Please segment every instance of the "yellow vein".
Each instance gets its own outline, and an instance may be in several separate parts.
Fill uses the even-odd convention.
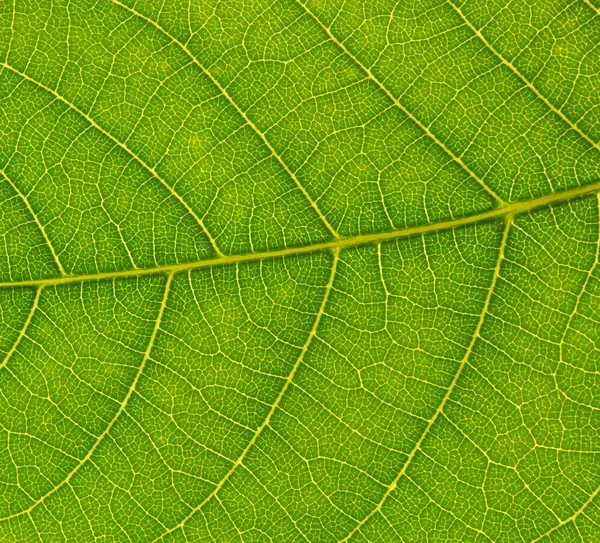
[[[151,542],[154,543],[180,528],[199,510],[212,498],[216,496],[219,491],[236,470],[242,463],[245,457],[265,428],[268,426],[273,415],[290,385],[307,352],[312,340],[315,336],[326,306],[332,287],[336,272],[339,255],[339,248],[333,251],[333,257],[329,280],[326,286],[322,301],[311,330],[295,363],[287,377],[279,393],[262,423],[256,430],[247,445],[229,470],[206,498],[189,512],[188,515],[177,524]]]
[[[318,206],[298,179],[296,175],[287,165],[280,155],[271,144],[266,136],[250,119],[245,112],[237,104],[228,92],[200,61],[191,52],[185,45],[159,25],[158,23],[117,0],[111,0],[112,2],[147,22],[153,26],[164,35],[181,48],[195,65],[210,79],[213,84],[228,101],[251,129],[256,133],[285,171],[295,183],[298,188],[315,211],[329,232],[334,238],[338,238],[339,235],[326,218]]]
[[[595,269],[599,262],[600,250],[600,222],[594,262],[587,275],[573,309],[571,313],[563,334],[560,341],[560,361],[563,362],[563,343],[574,316],[579,306],[582,297],[592,276]],[[581,506],[581,507],[570,516],[534,539],[531,543],[535,543],[561,527],[576,519],[600,492],[600,484],[595,490]],[[600,213],[600,195],[598,195],[598,205]]]
[[[535,543],[539,541],[560,528],[565,525],[571,522],[576,520],[577,518],[596,497],[600,491],[600,484],[590,495],[586,501],[570,516],[537,537],[530,542]]]
[[[476,341],[479,337],[499,275],[501,264],[504,258],[504,253],[511,224],[513,219],[513,215],[509,215],[505,221],[505,225],[499,250],[496,264],[494,269],[490,286],[477,323],[476,327],[466,351],[449,386],[435,412],[405,461],[401,469],[389,486],[376,507],[367,514],[362,521],[358,523],[348,535],[338,542],[341,543],[348,541],[371,517],[382,509],[383,505],[389,496],[396,487],[399,480],[406,472],[416,454],[420,449],[422,444],[439,416],[442,412],[456,385],[473,350]]]
[[[598,8],[592,4],[589,0],[583,0],[585,4],[586,4],[593,10],[594,10],[597,15],[600,15],[600,8]]]
[[[31,309],[19,334],[17,338],[13,344],[11,348],[7,353],[0,365],[1,370],[8,362],[14,353],[17,349],[22,340],[25,336],[34,314],[39,304],[39,301],[43,287],[38,287]]]
[[[86,120],[93,127],[117,145],[133,158],[156,179],[183,205],[186,210],[195,220],[208,238],[216,254],[220,256],[223,256],[214,239],[202,220],[187,203],[176,190],[161,177],[156,170],[145,162],[131,149],[127,145],[116,138],[97,123],[87,114],[54,90],[4,62],[0,62],[0,66],[3,67],[51,94],[57,99]]]
[[[352,59],[357,66],[374,82],[403,113],[407,116],[454,161],[475,180],[479,183],[484,190],[500,205],[505,205],[505,203],[499,195],[492,189],[474,172],[463,161],[460,156],[455,154],[440,140],[431,131],[428,126],[424,124],[407,109],[401,103],[373,73],[369,68],[365,65],[346,47],[342,41],[338,40],[327,26],[323,24],[317,16],[303,3],[299,0],[295,0],[305,11],[326,33],[331,41],[337,45],[348,57]]]
[[[465,217],[418,226],[414,226],[392,231],[360,235],[309,245],[255,253],[238,254],[215,258],[143,269],[85,274],[47,279],[0,282],[0,288],[21,286],[54,285],[96,280],[135,277],[157,274],[182,272],[202,268],[306,254],[322,251],[348,248],[389,241],[411,236],[427,234],[475,224],[504,217],[508,215],[526,213],[550,205],[564,202],[600,191],[600,181],[588,185],[524,201],[515,202],[505,206]]]
[[[518,78],[523,83],[550,109],[564,121],[571,129],[575,131],[596,149],[600,151],[600,145],[589,137],[558,108],[553,105],[545,96],[543,96],[531,82],[525,78],[515,66],[501,55],[483,35],[466,17],[462,12],[451,0],[446,1],[457,13],[464,22],[492,53],[500,60],[502,64],[509,68]]]
[[[135,390],[149,358],[158,332],[167,303],[170,288],[174,274],[172,272],[167,278],[161,303],[155,323],[144,355],[137,372],[124,398],[115,414],[104,430],[98,437],[88,452],[61,482],[37,500],[27,508],[11,515],[1,518],[0,521],[9,520],[20,516],[24,514],[28,514],[52,495],[69,482],[72,478],[91,457],[125,410],[131,397]]]
[[[584,294],[587,290],[588,285],[593,276],[593,273],[600,261],[600,193],[597,196],[597,207],[599,223],[598,226],[598,235],[596,245],[594,260],[588,272],[577,297],[574,305],[569,317],[561,338],[559,342],[560,362],[563,362],[563,353],[564,341],[569,330],[574,317],[576,314]]]
[[[46,243],[62,276],[67,276],[67,275],[53,246],[44,228],[30,204],[27,198],[12,181],[7,175],[4,170],[0,169],[0,173],[2,176],[17,194],[20,198],[28,210],[40,231]]]

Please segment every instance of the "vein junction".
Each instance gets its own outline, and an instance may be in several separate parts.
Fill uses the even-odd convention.
[[[331,241],[298,247],[293,247],[271,251],[231,255],[151,268],[77,275],[45,279],[1,282],[0,288],[5,287],[48,285],[56,285],[75,282],[128,277],[136,277],[164,273],[168,274],[202,268],[297,255],[348,248],[389,241],[401,238],[446,230],[471,225],[512,215],[525,213],[554,204],[564,203],[576,198],[595,193],[600,192],[600,181],[591,184],[525,201],[515,202],[496,209],[452,220],[390,231],[336,239]]]

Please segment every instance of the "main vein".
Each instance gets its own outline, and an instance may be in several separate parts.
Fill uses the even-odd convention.
[[[316,316],[311,330],[295,363],[287,377],[279,393],[262,423],[256,430],[249,442],[227,473],[218,483],[209,495],[207,496],[195,507],[176,525],[171,528],[155,539],[152,543],[160,540],[169,534],[180,528],[200,509],[211,499],[215,496],[227,481],[242,463],[247,454],[264,430],[269,424],[273,415],[280,403],[291,383],[308,350],[312,340],[316,335],[321,319],[325,312],[325,308],[331,291],[336,272],[339,255],[339,249],[335,249],[333,253],[333,259],[329,278],[320,307]]]
[[[340,249],[394,240],[415,235],[421,235],[475,224],[516,214],[524,213],[553,204],[557,204],[600,191],[600,181],[572,189],[524,201],[514,202],[503,207],[486,211],[465,217],[417,226],[413,226],[391,231],[360,235],[336,239],[332,241],[255,253],[237,254],[191,262],[167,265],[150,268],[76,275],[46,279],[38,279],[7,282],[0,282],[0,287],[19,287],[43,285],[55,285],[85,281],[143,276],[164,273],[176,273],[201,268],[245,262],[254,261]]]
[[[347,541],[374,515],[382,509],[383,505],[389,496],[397,486],[398,481],[406,472],[417,452],[421,449],[421,445],[429,434],[431,429],[442,412],[456,385],[469,359],[474,347],[476,341],[479,337],[499,275],[500,269],[504,256],[504,252],[513,216],[509,215],[506,220],[496,264],[493,273],[491,283],[476,326],[470,342],[450,384],[436,410],[409,454],[401,469],[388,487],[378,503],[350,532],[347,536],[342,539],[339,543],[343,543]]]

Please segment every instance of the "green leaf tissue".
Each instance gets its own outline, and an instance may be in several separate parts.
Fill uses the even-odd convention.
[[[0,543],[599,543],[600,527],[600,1],[591,0],[1,0],[0,5]]]

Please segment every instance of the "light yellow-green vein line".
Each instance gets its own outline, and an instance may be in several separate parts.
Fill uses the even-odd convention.
[[[599,8],[595,6],[588,0],[583,0],[585,4],[587,4],[591,9],[595,11],[596,14],[600,16],[600,8]]]
[[[237,254],[191,262],[141,269],[76,275],[64,277],[6,282],[0,282],[0,287],[54,285],[95,280],[134,277],[165,273],[175,273],[202,268],[312,253],[353,247],[384,242],[417,235],[421,235],[475,224],[504,217],[509,215],[529,212],[542,207],[567,201],[600,191],[600,181],[588,185],[524,201],[515,202],[503,207],[456,219],[418,226],[414,226],[396,230],[336,239],[331,241],[270,251],[242,254]]]
[[[598,238],[596,244],[595,258],[583,284],[573,308],[560,341],[560,361],[563,362],[563,350],[564,340],[571,324],[573,318],[576,313],[582,298],[593,275],[594,271],[600,262],[599,258],[600,254],[600,222],[599,227]],[[590,495],[586,501],[571,515],[534,539],[531,543],[535,543],[561,527],[576,519],[594,499],[600,491],[600,484]],[[600,215],[600,195],[598,195],[598,210]]]
[[[489,305],[499,276],[500,269],[504,256],[504,252],[513,216],[506,217],[505,226],[495,267],[492,276],[492,280],[475,329],[470,342],[450,384],[439,405],[412,449],[399,472],[388,487],[375,508],[370,511],[353,529],[346,537],[339,541],[339,543],[347,542],[371,517],[381,510],[384,504],[389,496],[397,486],[398,481],[406,472],[416,454],[421,448],[422,444],[428,435],[431,429],[442,412],[456,385],[461,375],[463,370],[469,359],[478,338],[486,316],[488,312]]]
[[[559,362],[564,363],[563,353],[564,349],[564,340],[572,324],[572,322],[580,306],[582,300],[590,282],[593,278],[595,269],[600,263],[600,194],[597,194],[597,206],[599,222],[598,227],[598,234],[596,244],[596,248],[593,262],[587,273],[569,316],[563,332],[559,341]]]
[[[19,76],[47,92],[83,118],[98,131],[122,149],[164,186],[180,203],[195,220],[209,240],[217,256],[222,254],[212,235],[205,225],[203,221],[174,188],[162,178],[154,168],[148,164],[124,143],[119,140],[101,126],[91,117],[56,91],[15,68],[5,62],[1,62],[0,66]]]
[[[25,336],[32,319],[35,312],[38,307],[43,287],[38,287],[32,306],[27,318],[15,341],[10,349],[7,353],[0,365],[1,370],[8,362],[14,353],[17,349],[22,340]]]
[[[312,340],[316,335],[321,319],[324,314],[326,306],[332,287],[336,272],[339,255],[339,249],[333,250],[333,259],[329,278],[320,307],[314,321],[312,328],[309,333],[301,351],[295,363],[287,377],[279,393],[262,423],[256,430],[249,442],[242,452],[225,475],[218,483],[209,495],[193,509],[176,525],[151,542],[154,543],[180,528],[199,510],[212,498],[217,495],[219,491],[236,470],[242,463],[247,454],[263,431],[269,424],[273,415],[280,403],[291,383],[308,350]]]
[[[584,503],[571,515],[559,523],[537,537],[530,542],[532,543],[536,543],[545,537],[554,532],[563,526],[571,522],[575,521],[580,514],[587,508],[600,492],[600,484],[590,495]]]

